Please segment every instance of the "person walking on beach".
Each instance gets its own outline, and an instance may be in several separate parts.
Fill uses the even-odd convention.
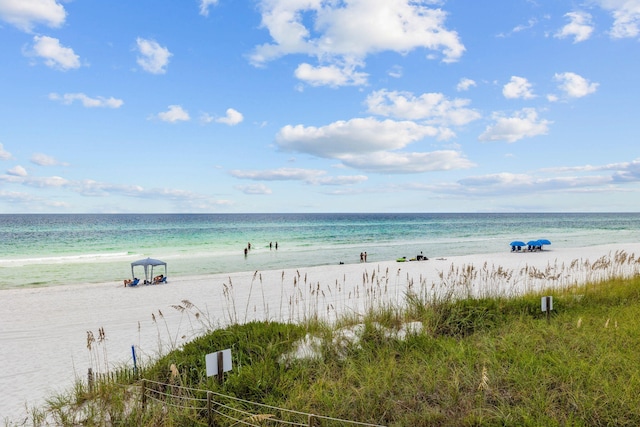
[[[364,255],[364,262],[367,262],[367,253],[365,250]]]
[[[364,262],[364,254],[362,251],[360,254],[360,262]]]

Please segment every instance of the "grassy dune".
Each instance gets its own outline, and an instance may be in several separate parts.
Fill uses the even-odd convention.
[[[226,405],[246,411],[240,423],[216,414],[215,426],[250,425],[276,426],[275,418],[306,425],[338,426],[346,423],[326,419],[295,421],[295,415],[250,402],[346,420],[390,426],[640,426],[640,276],[623,279],[614,279],[517,296],[472,298],[428,297],[428,291],[409,292],[402,307],[378,305],[363,316],[345,316],[330,324],[312,319],[303,324],[252,322],[214,330],[169,353],[141,371],[160,397],[146,401],[142,410],[139,381],[101,381],[90,390],[83,381],[65,396],[53,397],[46,408],[33,410],[25,425],[82,425],[157,426],[207,425],[205,389],[243,400],[229,399]],[[206,375],[204,354],[231,347],[234,367],[222,383]],[[554,309],[549,319],[541,310],[540,300],[543,295],[554,295]],[[187,302],[177,309],[188,310],[199,318],[198,308]]]

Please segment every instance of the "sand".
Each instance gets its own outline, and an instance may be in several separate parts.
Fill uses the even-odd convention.
[[[560,288],[617,275],[636,275],[640,269],[637,263],[626,262],[621,265],[597,261],[614,259],[617,254],[640,255],[640,244],[626,243],[582,248],[547,248],[539,252],[513,253],[509,252],[442,258],[428,253],[429,260],[405,262],[369,260],[365,263],[190,277],[170,277],[167,284],[125,288],[122,283],[84,284],[0,291],[0,359],[4,367],[0,375],[0,423],[6,420],[21,421],[27,416],[26,406],[40,405],[55,393],[69,390],[77,378],[85,379],[89,368],[99,372],[125,365],[133,366],[131,346],[135,346],[139,363],[148,363],[167,350],[178,347],[210,327],[221,327],[232,322],[242,323],[253,320],[298,321],[317,316],[332,321],[346,314],[357,316],[371,307],[382,305],[402,305],[407,290],[424,295],[505,295],[510,296],[551,286]],[[95,339],[88,349],[88,339]]]

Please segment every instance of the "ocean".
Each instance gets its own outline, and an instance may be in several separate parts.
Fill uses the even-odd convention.
[[[132,276],[131,262],[149,257],[166,261],[169,281],[171,277],[265,270],[360,262],[360,253],[367,252],[367,262],[386,261],[405,256],[411,258],[422,252],[427,258],[508,251],[512,240],[528,241],[543,238],[551,241],[550,250],[556,247],[575,247],[640,241],[640,213],[476,213],[345,214],[0,214],[0,289],[114,282],[120,282]],[[244,250],[250,242],[251,248],[245,256]]]

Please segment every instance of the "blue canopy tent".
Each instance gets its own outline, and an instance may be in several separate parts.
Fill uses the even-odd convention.
[[[512,252],[513,251],[520,251],[523,246],[524,248],[525,244],[525,243],[521,241],[519,241],[515,240],[517,241],[512,241],[510,244]]]
[[[134,269],[137,266],[142,266],[144,270],[145,278],[145,283],[150,283],[154,276],[153,271],[154,267],[164,266],[164,276],[166,279],[167,273],[167,263],[156,259],[149,258],[139,260],[131,263],[132,277],[135,278]]]

